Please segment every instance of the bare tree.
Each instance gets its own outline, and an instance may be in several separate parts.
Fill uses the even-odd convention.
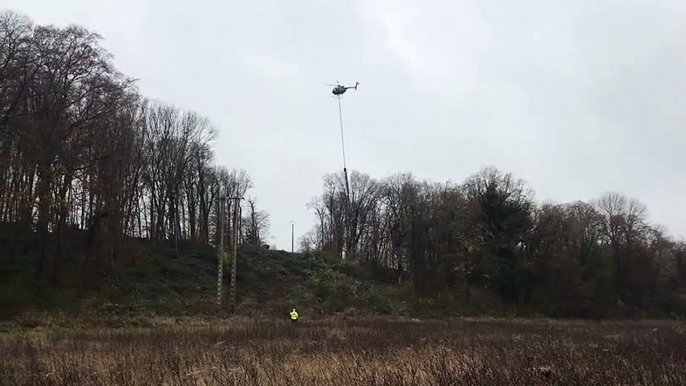
[[[251,245],[260,245],[264,244],[268,236],[269,222],[269,216],[266,212],[256,209],[256,198],[248,198],[247,202],[249,206],[249,211],[243,222],[245,243]]]
[[[128,237],[148,237],[160,245],[167,243],[176,248],[181,246],[181,240],[191,239],[197,242],[210,242],[210,228],[216,220],[211,214],[218,198],[231,194],[243,196],[252,185],[247,173],[215,168],[211,146],[216,133],[210,122],[196,113],[158,102],[149,101],[139,95],[132,80],[117,72],[112,63],[112,56],[100,46],[100,35],[78,26],[35,26],[25,17],[4,11],[0,16],[0,177],[0,222],[22,224],[12,226],[30,236],[36,228],[41,250],[35,273],[40,280],[49,271],[53,283],[58,284],[61,263],[76,249],[80,235],[87,235],[86,249],[80,261],[86,277],[95,278],[100,270],[112,267],[118,258],[120,245]]]

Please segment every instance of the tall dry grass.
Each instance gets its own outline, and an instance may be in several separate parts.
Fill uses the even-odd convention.
[[[192,323],[145,328],[76,330],[60,329],[37,330],[25,335],[5,334],[0,341],[0,376],[4,385],[361,385],[686,385],[686,329],[683,324],[622,322],[609,323],[487,320],[409,321],[364,318],[355,320],[325,320],[305,322],[295,326],[283,321],[237,319],[220,322]]]

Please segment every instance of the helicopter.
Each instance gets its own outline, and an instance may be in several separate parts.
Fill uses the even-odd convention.
[[[331,92],[335,95],[341,95],[346,92],[347,89],[353,89],[357,90],[357,86],[359,85],[359,82],[355,82],[355,86],[351,86],[347,87],[341,85],[337,83],[336,85],[330,84],[326,84],[329,86],[334,86],[334,88]]]

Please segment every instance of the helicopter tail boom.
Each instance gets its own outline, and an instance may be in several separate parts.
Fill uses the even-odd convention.
[[[357,88],[359,84],[359,82],[356,82],[355,86],[351,86],[343,87],[347,90],[348,89],[353,89],[357,90]]]

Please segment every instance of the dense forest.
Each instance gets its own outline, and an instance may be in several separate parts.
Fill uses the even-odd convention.
[[[78,26],[60,27],[35,25],[27,18],[8,11],[0,14],[0,235],[12,255],[21,255],[21,246],[35,242],[40,251],[35,268],[35,280],[58,286],[65,261],[79,242],[86,240],[78,266],[84,277],[95,280],[98,273],[128,258],[127,241],[139,240],[165,248],[180,249],[189,244],[217,244],[223,228],[226,243],[263,245],[270,219],[247,194],[253,186],[247,172],[214,164],[212,146],[217,130],[205,116],[140,96],[134,80],[117,71],[98,34]],[[537,204],[528,184],[496,169],[487,167],[460,184],[424,182],[405,172],[379,181],[355,170],[350,176],[350,197],[346,193],[343,174],[325,175],[324,193],[307,204],[316,216],[316,227],[302,239],[302,251],[315,251],[337,258],[345,248],[347,258],[375,269],[395,272],[394,285],[411,287],[414,298],[433,297],[448,293],[468,299],[474,291],[488,291],[523,310],[557,317],[662,316],[686,314],[686,244],[670,239],[663,228],[649,225],[645,205],[617,193],[608,193],[590,203]],[[230,197],[246,197],[239,223],[238,240],[234,240],[230,220],[218,227],[234,209]]]
[[[398,174],[379,182],[362,173],[352,172],[350,182],[350,198],[346,193],[343,173],[324,177],[324,193],[309,204],[316,216],[317,225],[302,241],[302,248],[338,254],[345,248],[347,256],[368,262],[373,266],[394,268],[397,282],[410,281],[415,297],[432,297],[447,291],[469,298],[471,289],[486,289],[522,309],[554,316],[574,317],[637,316],[679,314],[686,312],[686,244],[669,239],[664,228],[648,225],[646,207],[638,201],[614,192],[608,192],[594,202],[536,205],[532,190],[526,183],[490,166],[471,176],[462,185],[421,181],[407,173]]]

